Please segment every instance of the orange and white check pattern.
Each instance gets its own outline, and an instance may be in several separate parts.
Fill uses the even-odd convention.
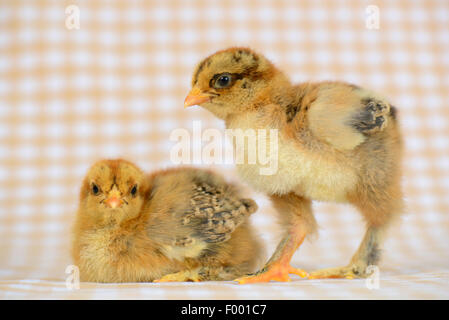
[[[449,298],[449,2],[445,0],[411,1],[364,0],[324,1],[269,0],[261,1],[176,0],[158,1],[39,0],[35,1],[0,0],[0,299],[42,299],[49,298],[215,299],[426,298]],[[408,207],[399,226],[393,228],[386,243],[378,290],[368,290],[363,280],[296,280],[290,283],[276,283],[239,286],[231,283],[169,284],[81,284],[80,290],[67,290],[65,269],[70,263],[70,229],[77,206],[80,183],[89,165],[99,158],[123,157],[134,161],[147,171],[171,165],[170,150],[176,142],[169,139],[171,131],[178,128],[192,129],[192,121],[201,121],[203,128],[225,128],[221,122],[201,108],[183,109],[183,100],[190,87],[190,78],[197,61],[219,49],[238,45],[249,46],[265,54],[296,81],[343,80],[370,88],[385,95],[398,109],[406,144],[404,163],[404,188]],[[316,203],[315,210],[320,227],[320,238],[304,243],[291,264],[308,270],[346,264],[362,239],[364,229],[362,219],[350,206]],[[274,210],[263,195],[253,194],[261,209],[252,218],[267,246],[267,255],[273,251],[280,235],[274,219]],[[79,29],[66,28],[66,8],[74,4],[79,10]],[[366,9],[372,5],[379,9],[379,28],[366,27],[373,11]],[[214,168],[237,181],[233,166],[216,166]]]

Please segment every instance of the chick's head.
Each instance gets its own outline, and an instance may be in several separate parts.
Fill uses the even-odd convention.
[[[83,182],[81,193],[81,204],[82,212],[90,218],[99,223],[119,223],[138,216],[144,203],[149,188],[147,178],[143,172],[136,165],[124,160],[103,160],[93,165],[89,170],[87,175]]]
[[[270,86],[270,81],[275,77],[281,74],[268,59],[261,55],[256,53],[250,49],[237,47],[216,52],[199,63],[194,72],[191,83],[192,89],[185,100],[184,106],[187,107],[195,105],[201,105],[221,119],[225,119],[230,115],[241,112],[244,112],[263,91]]]

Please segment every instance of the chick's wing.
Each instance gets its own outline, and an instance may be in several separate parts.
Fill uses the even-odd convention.
[[[257,205],[253,200],[242,198],[235,187],[227,183],[220,177],[205,171],[192,169],[168,174],[156,179],[155,188],[151,202],[153,202],[148,231],[150,237],[171,249],[182,248],[187,249],[194,246],[204,248],[209,244],[224,242],[230,239],[235,229],[244,222],[249,215],[257,210]]]
[[[192,236],[208,243],[227,241],[236,228],[246,219],[248,215],[256,211],[257,207],[256,203],[250,199],[240,199],[225,189],[202,182],[193,185],[193,191],[189,209],[182,217],[181,223],[193,230]]]
[[[343,83],[323,83],[315,93],[316,97],[310,105],[308,112],[308,117],[309,127],[315,136],[329,143],[339,150],[349,150],[353,149],[365,141],[366,138],[373,133],[384,130],[391,117],[392,112],[389,105],[383,98],[377,97],[376,94],[364,89]]]

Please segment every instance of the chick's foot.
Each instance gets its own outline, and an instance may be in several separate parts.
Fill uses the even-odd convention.
[[[349,279],[362,278],[366,278],[368,275],[366,267],[355,265],[348,265],[350,266],[323,269],[312,272],[307,279]]]
[[[157,280],[152,281],[155,282],[160,283],[163,282],[189,282],[187,281],[194,282],[200,282],[201,280],[199,275],[197,271],[187,270],[178,272],[166,275],[161,278]]]
[[[240,284],[259,283],[268,282],[272,280],[282,282],[287,282],[291,281],[289,274],[295,274],[303,278],[307,277],[308,273],[301,269],[294,268],[287,263],[274,263],[276,264],[266,266],[262,269],[254,274],[242,277],[234,280]]]

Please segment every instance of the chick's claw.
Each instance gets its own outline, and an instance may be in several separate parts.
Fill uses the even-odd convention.
[[[234,280],[240,284],[261,283],[266,282],[270,282],[271,280],[281,282],[290,282],[291,280],[289,274],[295,274],[303,278],[308,277],[308,273],[301,269],[294,268],[287,264],[287,265],[276,264],[270,267],[264,268],[260,271],[252,275],[245,276]]]

